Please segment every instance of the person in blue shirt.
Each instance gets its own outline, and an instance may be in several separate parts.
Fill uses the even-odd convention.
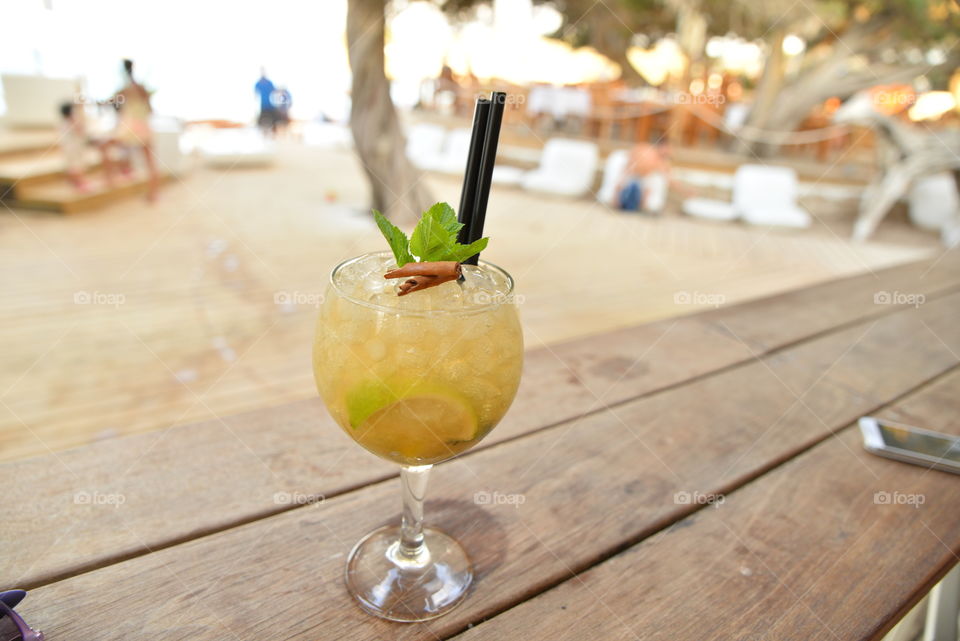
[[[265,70],[261,68],[261,76],[255,85],[254,89],[260,100],[260,113],[258,119],[258,126],[266,133],[272,133],[275,129],[279,117],[279,113],[272,101],[271,98],[275,90],[274,84],[267,78]]]

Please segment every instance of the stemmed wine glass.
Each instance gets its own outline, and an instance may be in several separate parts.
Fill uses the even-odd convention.
[[[395,283],[382,275],[397,265],[388,251],[351,258],[335,267],[319,316],[314,346],[313,365],[318,390],[334,419],[351,438],[372,453],[401,465],[402,514],[399,526],[388,526],[369,533],[359,541],[348,556],[345,578],[348,590],[371,614],[395,621],[422,621],[442,615],[462,600],[473,578],[470,561],[458,542],[438,529],[423,526],[423,505],[430,468],[476,445],[500,420],[512,402],[520,380],[523,355],[522,333],[513,297],[513,280],[505,270],[485,262],[462,266],[463,279],[398,297]]]

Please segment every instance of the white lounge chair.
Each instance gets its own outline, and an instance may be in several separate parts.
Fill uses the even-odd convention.
[[[808,227],[812,221],[810,215],[797,205],[798,181],[795,171],[789,168],[758,165],[742,165],[735,173],[733,183],[733,203],[705,198],[689,198],[682,203],[683,212],[692,216],[714,220],[733,220],[740,218],[750,224],[801,228]]]
[[[466,164],[472,131],[464,128],[451,130],[445,137],[440,153],[428,160],[423,168],[447,174],[463,174]]]
[[[669,187],[669,176],[664,172],[658,171],[646,175],[643,180],[643,204],[642,211],[646,213],[655,214],[661,213],[666,206]]]
[[[495,166],[491,178],[493,184],[505,186],[519,186],[527,172],[521,168],[510,166]]]
[[[598,160],[597,146],[590,142],[562,139],[550,139],[544,147],[539,167],[527,173],[523,178],[521,185],[527,190],[558,195],[575,197],[584,195],[593,184]]]
[[[767,225],[802,228],[808,227],[811,223],[811,215],[797,205],[798,179],[795,170],[785,167],[773,167],[761,165],[744,165],[739,167],[734,177],[733,204],[743,220],[748,223],[756,225]]]
[[[910,220],[917,226],[923,229],[939,231],[960,212],[960,201],[955,180],[951,173],[944,172],[917,179],[908,193],[909,213]]]
[[[629,152],[625,150],[618,150],[610,153],[605,162],[601,186],[596,195],[598,201],[607,205],[611,205],[614,201],[616,194],[616,188],[629,160]]]
[[[443,127],[431,124],[421,123],[412,126],[407,134],[406,155],[414,165],[421,169],[427,169],[440,158],[446,131]]]

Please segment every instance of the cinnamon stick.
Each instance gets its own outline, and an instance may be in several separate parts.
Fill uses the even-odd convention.
[[[453,261],[436,261],[432,262],[414,262],[408,263],[401,268],[395,269],[384,274],[384,278],[388,279],[403,278],[408,278],[399,285],[399,296],[431,287],[459,278],[461,274],[461,268],[460,263]]]

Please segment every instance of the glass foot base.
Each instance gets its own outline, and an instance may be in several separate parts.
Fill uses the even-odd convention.
[[[347,589],[367,612],[386,619],[402,622],[417,622],[439,617],[458,605],[466,593],[472,581],[472,569],[470,561],[458,543],[446,534],[431,528],[424,528],[425,551],[414,558],[406,558],[399,554],[400,527],[390,526],[373,531],[358,542],[347,559],[345,578]]]

